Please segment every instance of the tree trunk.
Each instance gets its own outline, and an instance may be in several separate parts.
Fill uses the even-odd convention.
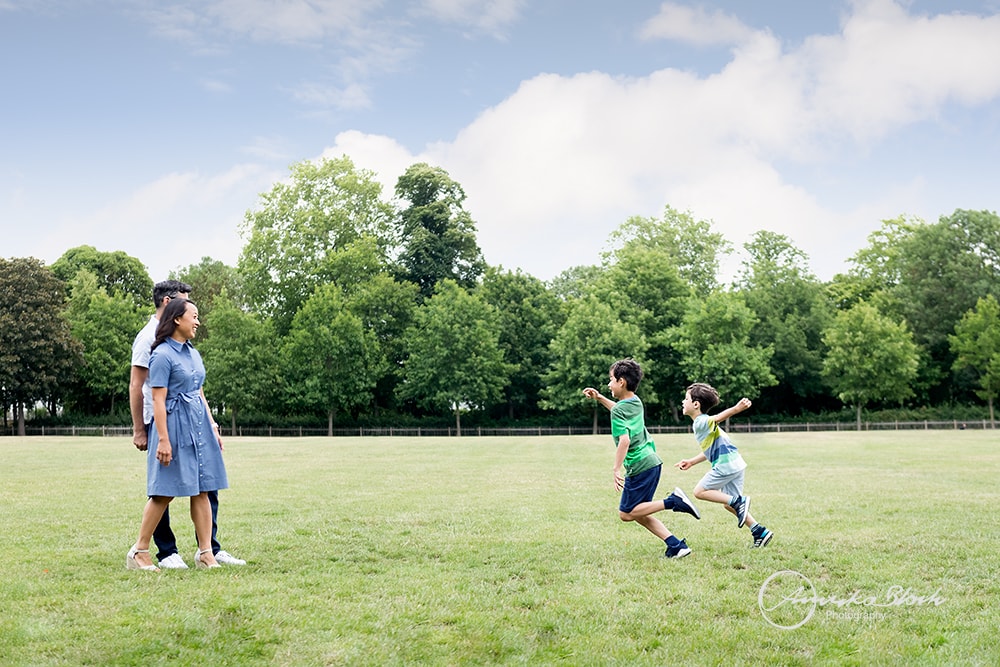
[[[24,406],[21,402],[16,405],[17,417],[17,432],[19,436],[26,436],[25,427],[25,423]]]
[[[860,432],[862,429],[862,423],[861,418],[862,410],[862,406],[859,402],[856,407],[856,429]]]
[[[455,408],[456,428],[456,437],[460,437],[461,435],[460,411],[460,407],[456,404]]]
[[[333,426],[334,416],[336,411],[334,407],[328,411],[328,437],[333,437]]]
[[[232,407],[230,411],[231,417],[231,436],[234,437],[236,436],[236,409]]]
[[[597,436],[598,432],[598,409],[596,401],[595,403],[593,412],[592,429],[592,434]]]
[[[991,429],[995,429],[996,427],[995,423],[994,412],[993,398],[992,396],[988,398],[989,413]]]

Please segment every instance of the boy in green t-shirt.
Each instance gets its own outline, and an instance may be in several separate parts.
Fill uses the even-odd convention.
[[[644,424],[644,409],[641,401],[635,392],[643,375],[638,363],[629,358],[615,362],[610,369],[608,387],[615,401],[602,396],[598,390],[588,387],[583,390],[584,395],[598,401],[611,411],[612,436],[616,445],[616,455],[613,473],[616,489],[622,492],[618,516],[623,522],[635,521],[666,542],[666,558],[680,558],[692,553],[685,542],[676,538],[653,514],[666,509],[690,514],[700,520],[700,513],[679,487],[668,497],[660,501],[653,500],[660,478],[662,459],[657,455],[655,446]]]

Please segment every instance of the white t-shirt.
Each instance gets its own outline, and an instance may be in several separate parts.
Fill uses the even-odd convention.
[[[154,314],[148,322],[136,336],[133,343],[131,365],[148,369],[152,345],[155,340],[155,334],[159,321]],[[144,424],[149,425],[153,418],[153,407],[150,383],[149,383],[148,373],[142,388],[143,398],[143,416]]]

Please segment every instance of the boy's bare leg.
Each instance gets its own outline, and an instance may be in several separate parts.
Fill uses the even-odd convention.
[[[648,515],[647,516],[639,517],[634,520],[662,540],[666,541],[672,534],[659,519]]]
[[[719,490],[710,490],[699,487],[695,489],[695,497],[701,500],[722,504],[726,510],[735,516],[738,516],[737,510],[729,504],[733,497]],[[747,513],[745,523],[747,527],[757,525],[756,521],[748,511]]]
[[[700,487],[697,487],[694,493],[695,497],[701,500],[723,504],[735,514],[735,512],[729,505],[733,497],[719,490],[709,489],[704,489]]]
[[[622,513],[622,519],[626,521],[635,520],[645,517],[657,512],[664,510],[664,504],[663,500],[655,500],[638,504],[629,513]]]

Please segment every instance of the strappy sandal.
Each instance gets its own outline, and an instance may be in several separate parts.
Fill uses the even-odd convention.
[[[207,553],[212,553],[211,548],[204,550],[198,550],[195,555],[194,560],[196,568],[214,568],[221,567],[217,562],[212,564],[204,563],[201,559],[201,555]]]
[[[137,562],[135,558],[136,554],[143,553],[149,554],[150,550],[148,549],[138,549],[137,545],[133,545],[126,557],[125,562],[127,570],[160,571],[160,568],[153,564],[147,565],[142,565]]]

